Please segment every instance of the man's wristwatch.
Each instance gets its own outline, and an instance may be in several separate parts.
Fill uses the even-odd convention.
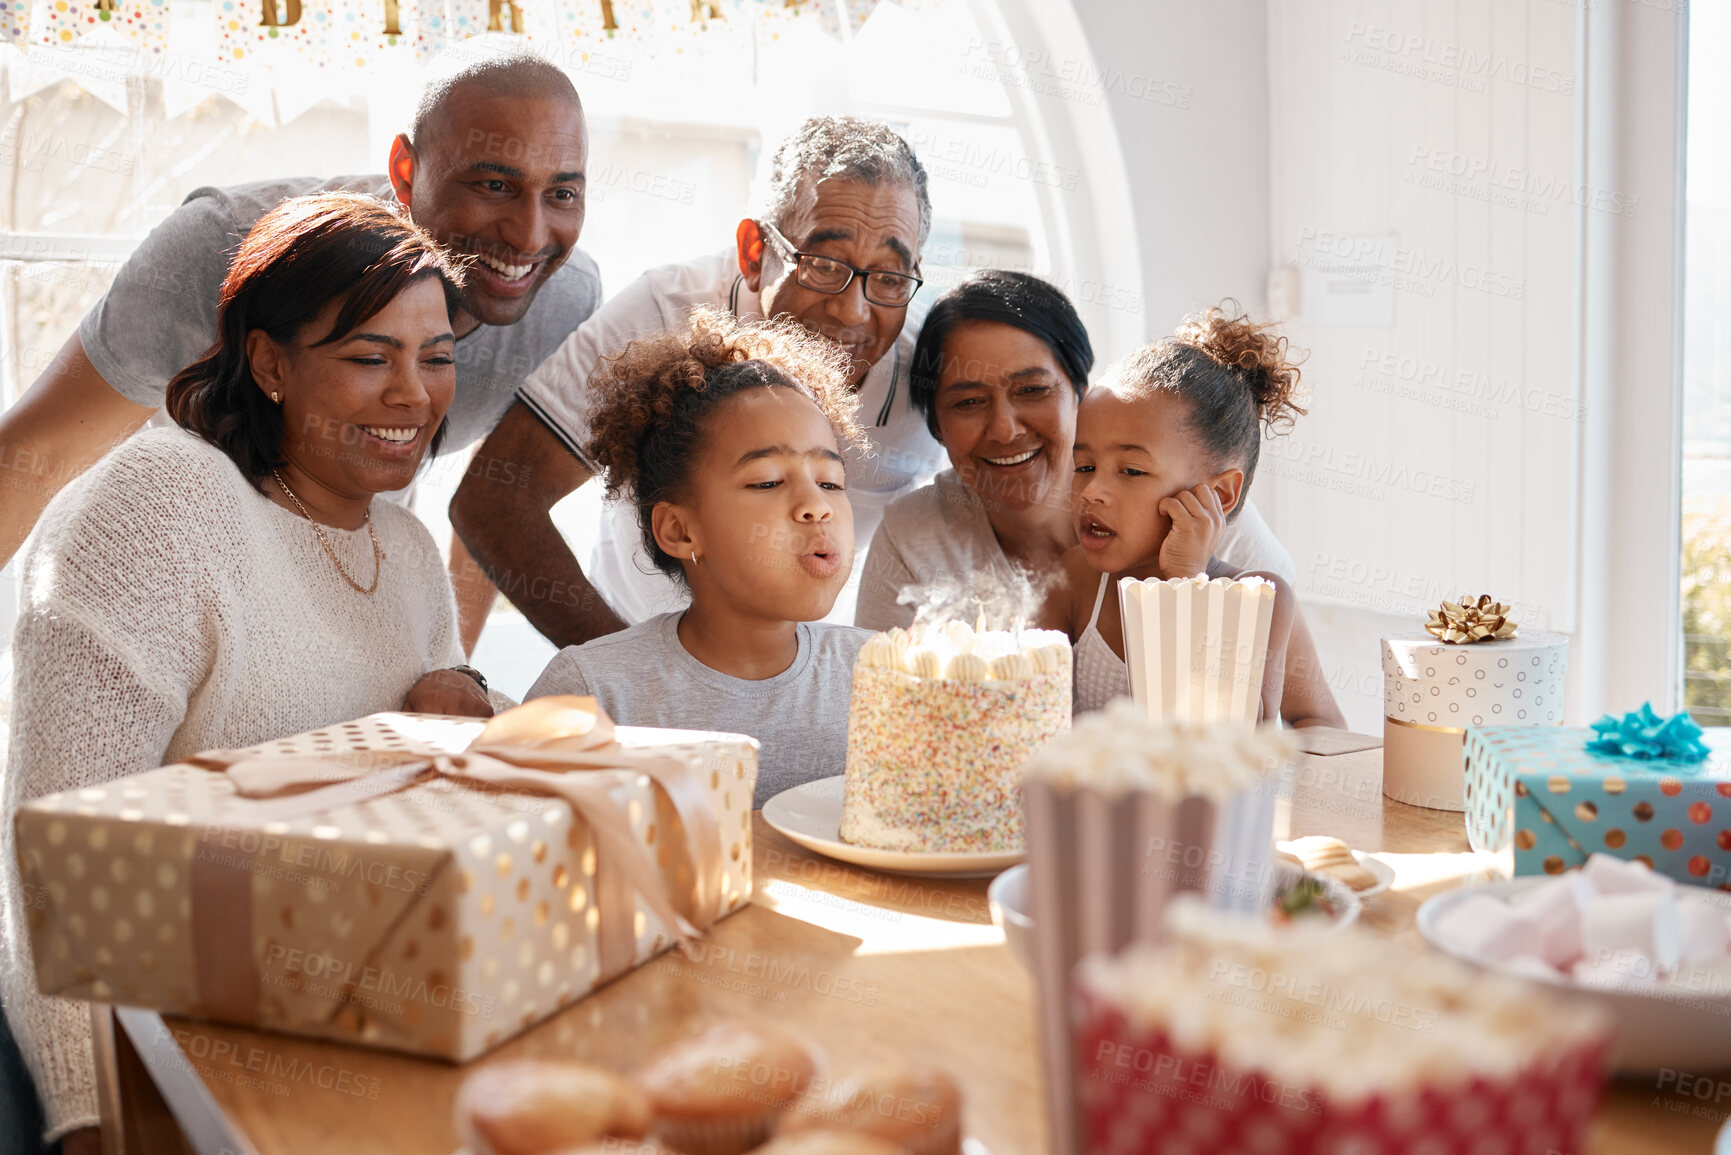
[[[486,677],[477,669],[467,664],[449,668],[474,680],[484,694],[490,690]]]

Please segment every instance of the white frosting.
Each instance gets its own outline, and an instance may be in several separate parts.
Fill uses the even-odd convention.
[[[1272,725],[1255,728],[1234,724],[1199,725],[1158,723],[1127,698],[1111,701],[1104,710],[1083,715],[1067,733],[1057,736],[1028,762],[1025,773],[1059,783],[1064,788],[1086,787],[1112,794],[1144,789],[1171,801],[1198,794],[1222,800],[1259,787],[1277,777],[1296,751],[1291,736]]]
[[[1161,948],[1137,946],[1115,957],[1095,956],[1079,967],[1083,986],[1123,1011],[1138,1030],[1164,1029],[1179,1050],[1212,1054],[1230,1068],[1259,1071],[1287,1086],[1319,1088],[1329,1101],[1351,1103],[1421,1087],[1464,1084],[1476,1077],[1508,1079],[1562,1046],[1584,1041],[1603,1030],[1603,1020],[1589,1008],[1568,1006],[1527,982],[1472,969],[1452,959],[1364,931],[1272,926],[1260,920],[1223,916],[1186,897],[1168,908],[1169,941]]]
[[[990,630],[975,631],[963,622],[953,620],[929,629],[916,625],[912,631],[898,628],[871,637],[859,652],[858,664],[894,670],[916,678],[983,682],[1024,680],[1068,666],[1071,651],[1066,636],[1056,631],[1031,629],[1010,631]]]

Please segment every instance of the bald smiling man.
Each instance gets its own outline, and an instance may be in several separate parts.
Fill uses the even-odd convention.
[[[0,564],[12,557],[55,492],[147,420],[162,403],[167,381],[214,342],[218,296],[232,255],[255,221],[284,198],[325,190],[361,191],[402,203],[414,219],[455,252],[473,257],[457,331],[457,383],[442,453],[462,452],[493,429],[525,377],[595,310],[601,299],[600,275],[593,260],[576,248],[585,213],[586,126],[578,94],[559,67],[533,56],[504,56],[476,63],[426,88],[410,131],[391,142],[386,175],[290,178],[226,188],[201,187],[144,239],[41,377],[0,420],[0,458],[27,476],[0,478]]]

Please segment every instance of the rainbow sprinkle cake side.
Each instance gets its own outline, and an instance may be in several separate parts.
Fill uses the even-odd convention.
[[[1070,727],[1071,677],[1068,645],[1048,643],[1043,631],[1029,631],[1015,640],[1036,643],[1032,647],[992,645],[985,633],[940,667],[946,675],[956,666],[964,676],[919,676],[906,671],[909,664],[932,671],[931,660],[900,639],[863,653],[855,669],[840,837],[847,842],[883,849],[920,852],[1016,852],[1025,848],[1021,808],[1021,778],[1024,765],[1049,739]],[[987,670],[969,671],[968,653],[998,650]]]

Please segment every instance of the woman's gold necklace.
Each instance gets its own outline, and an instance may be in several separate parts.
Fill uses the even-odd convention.
[[[386,556],[380,545],[370,519],[370,510],[364,514],[364,523],[371,539],[375,563],[375,575],[372,585],[364,588],[349,575],[319,524],[310,514],[289,487],[279,471],[273,469],[272,473],[279,487],[314,529],[322,545],[338,572],[351,587],[365,595],[371,595],[376,591],[382,571],[382,562]]]

